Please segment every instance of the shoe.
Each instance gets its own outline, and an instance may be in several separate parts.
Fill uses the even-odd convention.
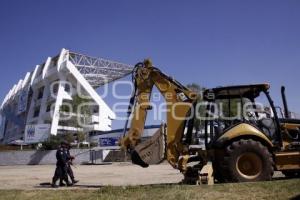
[[[72,183],[75,184],[79,182],[79,180],[74,180],[76,179],[72,180]]]
[[[65,186],[67,185],[61,182],[61,183],[58,185],[62,187]]]
[[[51,184],[51,187],[53,188],[57,188],[59,187],[55,184]]]
[[[67,183],[67,185],[68,187],[73,186],[73,183]]]

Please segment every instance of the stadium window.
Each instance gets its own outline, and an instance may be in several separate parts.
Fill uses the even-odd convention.
[[[70,92],[70,85],[69,84],[65,84],[65,90],[66,92]]]
[[[99,113],[99,106],[94,106],[93,111],[94,115],[96,113]]]
[[[39,116],[40,111],[40,107],[36,107],[34,110],[33,118],[34,116],[34,118]]]
[[[55,94],[59,93],[58,92],[59,83],[58,82],[54,84],[53,87],[53,93]]]
[[[47,105],[46,112],[49,112],[51,109],[52,104],[50,103]]]
[[[41,99],[43,97],[44,87],[44,86],[38,89],[38,98],[36,99]]]

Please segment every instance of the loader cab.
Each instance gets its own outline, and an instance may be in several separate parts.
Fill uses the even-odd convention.
[[[221,136],[235,127],[242,124],[250,125],[250,126],[264,134],[275,146],[280,146],[282,141],[280,127],[280,122],[278,118],[276,109],[268,91],[270,87],[269,84],[257,84],[253,85],[244,85],[224,87],[219,87],[205,90],[203,94],[203,98],[206,103],[205,122],[204,128],[205,130],[205,144],[207,148],[213,147]],[[239,130],[242,132],[236,135],[244,134],[243,130]]]
[[[205,147],[213,153],[215,177],[221,181],[232,181],[236,182],[245,181],[272,180],[274,169],[280,171],[288,177],[296,177],[300,175],[300,120],[293,119],[288,109],[287,103],[284,92],[284,87],[282,87],[282,94],[283,108],[280,116],[277,115],[277,110],[269,94],[269,84],[256,84],[213,88],[204,91],[203,97],[206,107],[205,118]]]

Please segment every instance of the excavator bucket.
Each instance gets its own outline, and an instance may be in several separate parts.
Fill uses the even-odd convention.
[[[162,125],[151,138],[138,144],[131,153],[131,159],[133,163],[139,165],[143,167],[147,167],[152,164],[158,164],[162,162],[165,158],[166,141],[165,138],[165,127],[166,126]]]

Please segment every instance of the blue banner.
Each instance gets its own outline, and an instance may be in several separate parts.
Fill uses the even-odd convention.
[[[112,138],[99,138],[99,142],[100,146],[104,147],[113,146],[118,146],[118,142],[119,138],[115,137],[110,137]]]

